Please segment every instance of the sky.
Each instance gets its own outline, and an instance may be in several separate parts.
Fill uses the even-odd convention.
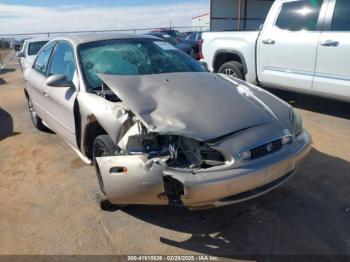
[[[191,18],[198,15],[209,12],[209,0],[101,0],[18,0],[4,1],[0,0],[0,34],[48,32],[59,31],[96,30],[117,29],[139,28],[158,27],[164,27],[169,26],[171,20],[173,25],[178,26],[191,26]]]

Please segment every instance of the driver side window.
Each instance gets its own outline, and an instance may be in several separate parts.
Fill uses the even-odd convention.
[[[49,76],[54,75],[65,75],[67,79],[67,80],[72,81],[73,79],[74,74],[76,70],[76,66],[75,62],[73,49],[71,45],[67,42],[66,41],[63,41],[59,42],[54,52],[51,63],[49,71]]]
[[[44,75],[46,75],[48,64],[51,54],[56,44],[56,41],[53,41],[43,48],[39,54],[38,55],[35,62],[34,67],[35,70]]]

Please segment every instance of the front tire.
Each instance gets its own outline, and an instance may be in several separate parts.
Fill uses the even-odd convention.
[[[235,61],[231,61],[226,63],[225,63],[219,68],[218,73],[221,73],[227,75],[231,77],[236,78],[243,80],[244,80],[243,67],[241,63]]]
[[[101,173],[96,160],[97,157],[115,156],[117,151],[117,147],[112,140],[109,135],[99,135],[95,140],[93,146],[93,160],[98,180],[100,187],[102,193],[106,196],[104,185]]]

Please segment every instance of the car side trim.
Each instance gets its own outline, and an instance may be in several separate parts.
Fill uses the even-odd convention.
[[[350,81],[350,77],[341,76],[337,76],[326,74],[316,74],[312,72],[297,70],[284,69],[280,68],[271,67],[268,67],[264,68],[264,71],[267,70],[279,72],[285,73],[302,75],[315,77],[319,77],[331,79],[337,80]]]

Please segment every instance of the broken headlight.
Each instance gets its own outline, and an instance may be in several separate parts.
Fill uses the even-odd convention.
[[[203,143],[193,139],[174,135],[168,135],[144,132],[142,134],[132,135],[129,137],[125,148],[128,154],[138,154],[143,153],[148,155],[148,158],[164,157],[168,158],[167,162],[168,166],[176,168],[188,168],[192,169],[201,168],[207,168],[224,164],[225,160],[222,154]]]
[[[183,137],[177,136],[177,141],[169,146],[170,157],[168,161],[168,165],[172,167],[178,167],[194,169],[201,168],[209,168],[215,166],[222,165],[225,163],[225,159],[221,153],[216,150],[211,148],[204,143],[195,140],[190,138]]]

